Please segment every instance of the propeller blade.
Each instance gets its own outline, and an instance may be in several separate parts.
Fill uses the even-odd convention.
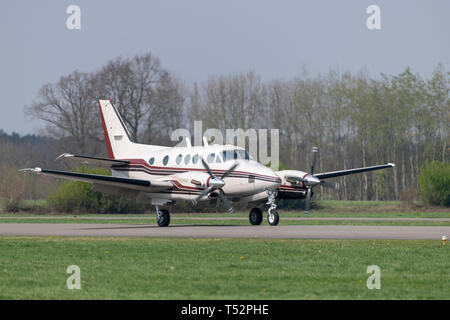
[[[214,178],[214,176],[211,171],[209,166],[208,165],[204,160],[205,159],[201,158],[202,163],[204,167],[207,171],[211,178]]]
[[[311,206],[311,202],[312,190],[311,188],[308,188],[307,191],[305,207],[305,214],[309,214],[309,210]]]
[[[214,187],[210,187],[206,189],[194,200],[193,201],[194,205],[195,204],[202,198],[206,195],[210,193],[212,190],[213,192]]]
[[[313,147],[311,153],[311,173],[309,174],[313,175],[314,173],[314,169],[316,160],[316,156],[318,152],[318,148],[317,147]]]
[[[324,186],[330,188],[335,189],[333,190],[338,190],[339,188],[339,184],[337,183],[333,183],[325,181],[321,181],[320,183]]]
[[[232,204],[231,203],[228,199],[226,195],[223,191],[222,189],[218,189],[221,200],[224,204],[229,212],[231,213],[233,210]]]
[[[221,179],[223,179],[228,176],[231,172],[235,170],[235,168],[239,165],[238,162],[236,162],[231,166],[233,167],[231,167],[222,175]]]

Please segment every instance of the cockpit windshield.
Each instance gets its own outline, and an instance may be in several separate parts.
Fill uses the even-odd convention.
[[[242,160],[254,160],[246,150],[238,149],[230,149],[228,150],[224,150],[222,153],[222,157],[224,162],[231,160],[241,159]]]

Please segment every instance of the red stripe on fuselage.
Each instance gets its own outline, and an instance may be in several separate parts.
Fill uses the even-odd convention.
[[[196,187],[186,186],[182,184],[178,181],[174,180],[167,180],[169,181],[175,185],[179,190],[184,189],[186,189],[196,191],[200,191],[204,190],[204,188],[200,188]]]
[[[142,165],[153,170],[170,171],[168,172],[173,171],[176,173],[188,172],[189,171],[207,172],[205,169],[201,168],[178,168],[170,167],[150,166],[145,160],[141,159],[119,159],[121,160],[125,160],[130,161],[130,165]],[[250,172],[238,171],[236,170],[232,173],[239,174],[243,174],[252,175],[263,178],[267,178],[281,181],[282,180],[274,176],[263,175]],[[228,170],[212,169],[211,170],[212,172],[217,174],[222,173],[224,173]]]

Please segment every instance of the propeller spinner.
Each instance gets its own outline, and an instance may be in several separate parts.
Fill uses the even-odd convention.
[[[235,163],[220,177],[215,176],[211,171],[207,163],[206,163],[203,158],[201,160],[203,165],[210,177],[208,183],[208,187],[192,202],[195,204],[201,199],[210,193],[217,190],[218,192],[217,205],[221,201],[223,202],[229,212],[233,211],[232,205],[231,203],[222,189],[224,187],[225,183],[224,179],[233,171],[235,170],[239,163]]]

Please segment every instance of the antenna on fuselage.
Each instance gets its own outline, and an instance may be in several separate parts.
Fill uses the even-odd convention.
[[[203,144],[205,147],[209,146],[208,141],[206,137],[203,137]]]

